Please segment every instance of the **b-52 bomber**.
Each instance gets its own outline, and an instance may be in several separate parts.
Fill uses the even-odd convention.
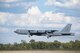
[[[55,30],[32,30],[20,29],[15,30],[14,32],[18,34],[25,35],[29,35],[29,37],[34,35],[39,36],[47,36],[47,38],[54,36],[75,36],[73,35],[75,34],[70,32],[71,28],[71,25],[73,24],[67,24],[61,31]]]

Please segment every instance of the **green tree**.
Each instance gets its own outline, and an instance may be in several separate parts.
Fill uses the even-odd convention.
[[[36,41],[33,39],[32,39],[28,42],[33,43]]]

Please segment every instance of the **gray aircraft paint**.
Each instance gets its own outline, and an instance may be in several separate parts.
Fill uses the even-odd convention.
[[[70,32],[71,28],[71,25],[73,24],[67,24],[61,31],[55,30],[28,30],[24,29],[26,30],[22,29],[18,29],[15,31],[14,32],[18,34],[25,35],[29,35],[29,37],[33,35],[40,36],[47,36],[47,38],[54,36],[75,36],[73,35],[75,34]]]

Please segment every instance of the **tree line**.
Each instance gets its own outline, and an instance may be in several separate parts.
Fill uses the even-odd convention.
[[[25,42],[27,41],[21,40],[21,43],[7,44],[0,44],[0,50],[80,50],[80,41],[78,40],[68,42],[64,43],[62,43],[56,40],[53,42],[45,42],[41,41],[35,42],[36,41],[32,39],[31,41],[30,39],[29,43]]]

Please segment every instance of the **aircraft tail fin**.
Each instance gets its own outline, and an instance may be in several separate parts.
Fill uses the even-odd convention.
[[[70,32],[71,28],[71,25],[73,24],[68,24],[60,31],[63,32]]]

